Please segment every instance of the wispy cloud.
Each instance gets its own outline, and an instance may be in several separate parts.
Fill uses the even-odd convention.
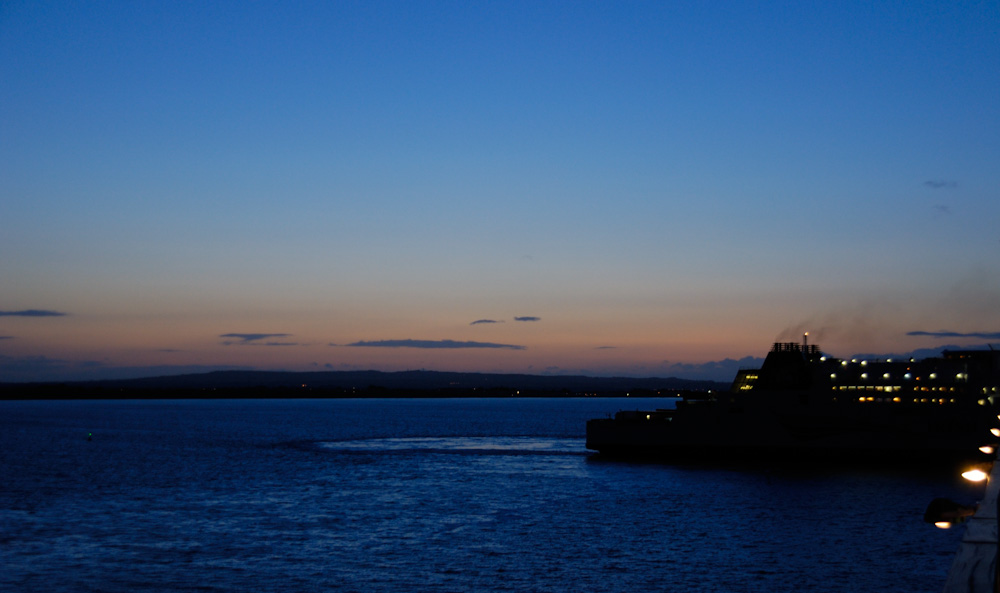
[[[532,316],[520,316],[518,317],[514,317],[514,321],[525,322],[531,322],[540,321],[541,319],[540,317]]]
[[[67,313],[49,310],[29,309],[28,310],[12,311],[0,311],[0,316],[34,317],[59,317],[68,315]]]
[[[443,340],[424,340],[402,339],[399,340],[359,341],[346,345],[353,347],[411,348],[436,349],[492,348],[501,349],[524,350],[525,346],[484,342]]]
[[[991,349],[990,345],[986,343],[976,344],[964,344],[948,343],[929,348],[922,348],[904,352],[857,352],[851,355],[850,358],[874,360],[880,360],[891,359],[898,360],[913,359],[917,360],[931,358],[941,357],[944,351],[967,350],[987,350]]]
[[[223,365],[166,365],[127,367],[114,366],[104,361],[74,361],[48,358],[44,356],[11,357],[0,355],[0,382],[71,381],[80,381],[110,379],[121,379],[199,373],[203,373],[220,370],[251,370],[247,367]]]
[[[0,340],[13,339],[14,339],[14,336],[0,336]]]
[[[925,331],[915,331],[907,332],[907,336],[945,337],[950,338],[968,338],[991,339],[1000,339],[1000,332],[959,332],[942,330],[933,332]]]
[[[14,357],[0,355],[0,381],[15,381],[13,382],[65,379],[78,379],[105,368],[105,362],[91,360],[79,361],[73,361],[49,358],[42,355]]]
[[[727,358],[720,360],[694,364],[686,363],[665,363],[665,367],[671,374],[675,374],[680,377],[697,378],[701,377],[730,382],[740,368],[759,368],[763,362],[763,358],[748,356],[737,360]]]
[[[615,349],[618,347],[614,346],[599,346],[594,349],[599,350],[610,350]]]
[[[293,334],[281,333],[230,333],[220,335],[221,338],[228,338],[222,343],[225,345],[252,345],[275,346],[290,346],[299,344],[292,342],[263,341],[275,338],[282,338],[291,336]]]
[[[45,377],[49,374],[56,373],[65,369],[72,364],[68,361],[48,358],[44,356],[35,356],[13,357],[0,355],[0,381],[23,381],[38,380]]]
[[[923,183],[924,186],[934,189],[953,189],[958,187],[957,181],[951,180],[928,180]]]
[[[503,323],[503,321],[501,321],[490,319],[480,319],[470,323],[470,325],[486,324],[490,324]]]

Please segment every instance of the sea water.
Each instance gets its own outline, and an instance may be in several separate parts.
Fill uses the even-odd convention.
[[[971,503],[981,492],[960,483],[953,468],[913,469],[657,464],[605,460],[584,450],[585,420],[627,409],[664,407],[664,399],[547,399],[205,400],[0,402],[0,591],[108,591],[356,591],[360,592],[473,591],[562,592],[727,591],[940,592],[961,537],[961,529],[938,530],[922,522],[922,512],[932,498],[945,495]]]

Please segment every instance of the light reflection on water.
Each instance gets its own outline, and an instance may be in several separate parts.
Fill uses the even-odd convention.
[[[328,450],[367,451],[417,451],[462,452],[470,453],[477,452],[506,453],[514,454],[523,453],[586,454],[587,452],[581,439],[530,437],[455,437],[416,437],[367,439],[316,443],[320,448]]]

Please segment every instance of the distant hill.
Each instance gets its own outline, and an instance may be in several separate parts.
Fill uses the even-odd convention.
[[[0,399],[207,398],[270,397],[301,398],[346,397],[426,397],[595,396],[645,396],[668,395],[679,392],[729,389],[729,385],[713,381],[699,381],[674,378],[655,378],[564,376],[421,371],[394,372],[366,371],[292,372],[266,371],[226,371],[133,379],[54,383],[0,383]]]

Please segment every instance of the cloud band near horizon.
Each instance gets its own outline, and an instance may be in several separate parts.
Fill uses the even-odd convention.
[[[402,339],[399,340],[360,341],[348,344],[349,347],[367,347],[400,348],[447,349],[482,348],[525,350],[526,346],[485,342],[442,340],[424,340]]]
[[[992,339],[1000,339],[1000,332],[968,332],[966,333],[942,330],[934,332],[924,331],[915,331],[907,332],[907,336],[943,337],[954,338],[969,338]]]
[[[28,310],[12,311],[0,311],[0,317],[5,316],[30,317],[56,317],[67,316],[67,313],[49,310],[29,309]]]
[[[279,346],[297,345],[296,343],[282,342],[261,342],[261,340],[267,340],[273,338],[282,338],[291,336],[293,334],[283,333],[229,333],[220,335],[219,337],[233,339],[238,341],[224,341],[223,345],[256,345]]]

